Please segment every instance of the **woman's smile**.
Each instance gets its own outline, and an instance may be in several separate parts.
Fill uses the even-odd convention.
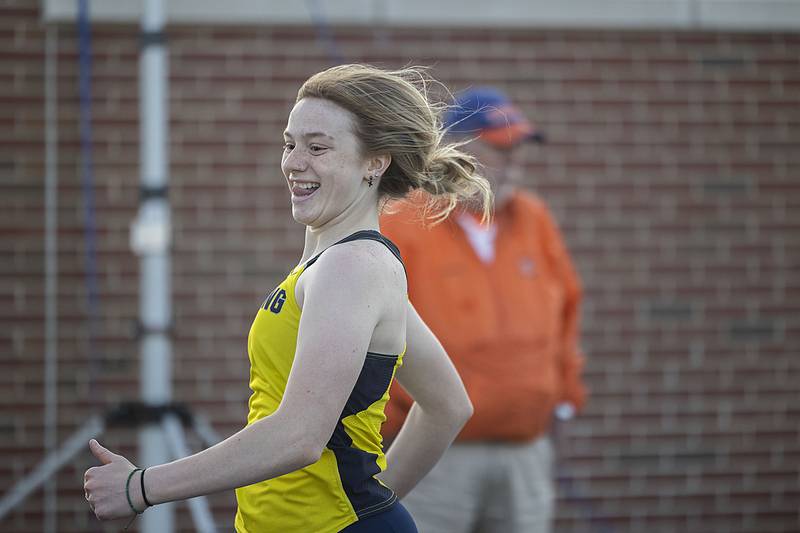
[[[290,180],[290,189],[292,196],[292,202],[300,202],[308,200],[321,187],[320,183],[316,182],[296,180]]]

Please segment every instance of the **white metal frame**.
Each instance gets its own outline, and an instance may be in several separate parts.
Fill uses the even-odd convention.
[[[282,2],[270,0],[169,0],[166,17],[170,24],[230,24],[309,25],[313,23],[309,9],[318,9],[329,24],[429,27],[601,28],[660,29],[702,29],[751,31],[800,29],[800,0],[473,0],[329,0]],[[133,22],[141,15],[142,3],[128,0],[104,0],[93,5],[93,21]],[[42,0],[44,19],[57,21],[74,20],[75,0]]]

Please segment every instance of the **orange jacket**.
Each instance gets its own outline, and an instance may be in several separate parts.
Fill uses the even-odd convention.
[[[568,401],[580,410],[585,401],[586,391],[580,379],[582,360],[578,346],[578,315],[581,289],[556,224],[543,202],[529,193],[518,192],[494,219],[498,226],[494,262],[487,264],[480,260],[453,215],[441,224],[426,228],[421,224],[419,207],[413,202],[396,206],[394,213],[381,217],[382,232],[398,245],[407,269],[410,300],[442,343],[462,377],[475,409],[474,414],[459,436],[459,440],[529,440],[547,431],[555,405]],[[396,434],[411,405],[411,398],[396,384],[392,387],[383,434],[390,437]]]

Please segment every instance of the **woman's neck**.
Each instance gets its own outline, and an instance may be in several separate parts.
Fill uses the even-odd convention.
[[[303,263],[335,243],[351,234],[361,230],[372,230],[379,231],[379,212],[377,203],[366,206],[355,205],[319,227],[306,226],[304,248],[301,263]]]

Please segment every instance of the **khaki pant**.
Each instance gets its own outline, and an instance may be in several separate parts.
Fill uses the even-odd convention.
[[[403,501],[416,522],[420,533],[547,533],[551,531],[554,506],[553,455],[552,445],[546,436],[527,443],[518,444],[502,443],[473,443],[453,444],[434,468]]]

